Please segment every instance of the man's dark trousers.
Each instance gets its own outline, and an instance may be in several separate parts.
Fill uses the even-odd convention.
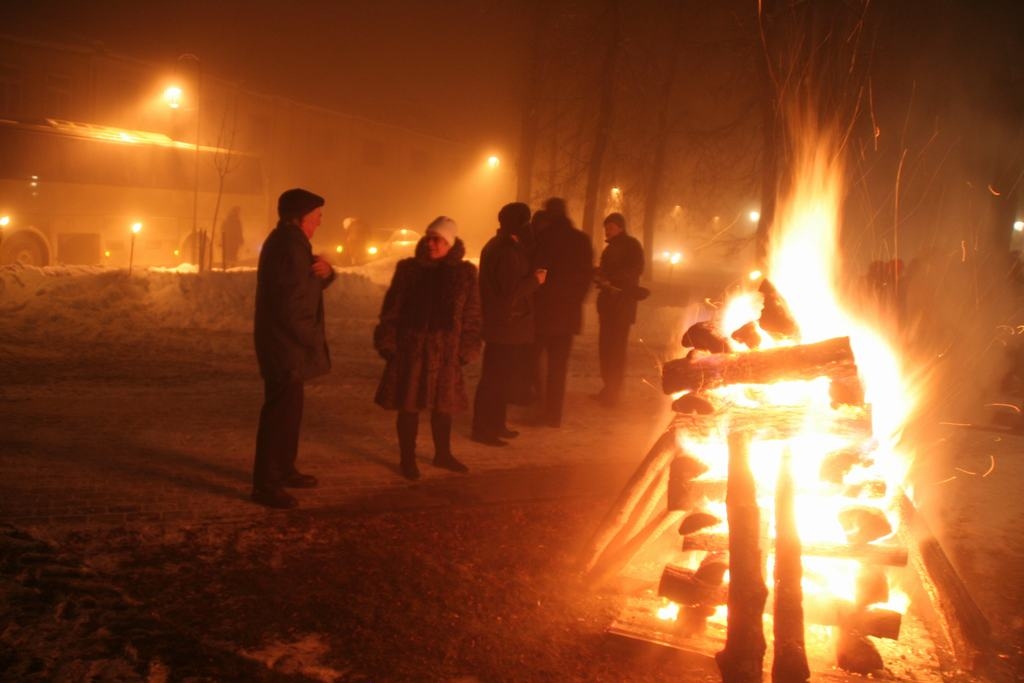
[[[260,415],[257,437],[253,482],[255,489],[270,491],[280,489],[284,479],[295,472],[304,394],[302,381],[276,380],[265,380],[265,400]]]
[[[475,394],[472,432],[474,437],[487,439],[496,438],[506,427],[506,415],[509,392],[515,372],[521,371],[522,345],[485,342],[480,379]]]
[[[545,424],[552,426],[560,426],[564,403],[568,367],[573,338],[572,333],[563,335],[548,335],[538,336],[536,344],[538,355],[543,355],[545,361],[546,369],[543,385],[543,409],[542,418]]]
[[[631,323],[615,320],[608,320],[602,316],[599,327],[599,355],[601,374],[604,386],[600,395],[605,402],[616,403],[620,397],[626,369],[628,339]]]

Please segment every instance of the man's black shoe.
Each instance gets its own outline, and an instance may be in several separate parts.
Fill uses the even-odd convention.
[[[517,437],[521,432],[507,428],[500,429],[497,436],[501,438],[510,439]]]
[[[453,456],[449,454],[444,456],[435,456],[432,464],[436,467],[460,473],[464,473],[468,472],[469,468]]]
[[[254,489],[251,495],[251,499],[255,502],[264,506],[276,509],[293,509],[297,507],[298,503],[296,499],[282,489]]]
[[[420,477],[420,473],[417,465],[414,460],[405,460],[400,463],[400,471],[403,477],[411,481],[417,481]]]
[[[496,447],[507,446],[508,442],[502,440],[494,436],[490,437],[478,435],[472,435],[470,440],[481,444]]]
[[[317,478],[311,475],[296,472],[284,478],[281,485],[288,488],[305,489],[315,488],[318,484]]]

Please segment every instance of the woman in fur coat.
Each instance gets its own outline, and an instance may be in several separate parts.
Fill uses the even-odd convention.
[[[457,225],[449,218],[442,216],[431,222],[416,248],[415,256],[399,261],[383,303],[379,322],[374,332],[374,347],[387,362],[375,399],[380,406],[398,411],[397,420],[401,474],[412,481],[419,478],[415,449],[420,410],[431,410],[431,426],[434,445],[434,466],[465,473],[468,468],[452,455],[450,445],[452,413],[466,408],[468,404],[461,367],[477,359],[481,348],[481,316],[476,266],[464,259],[466,247],[457,236]]]

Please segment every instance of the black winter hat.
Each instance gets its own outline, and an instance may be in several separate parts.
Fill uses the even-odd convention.
[[[531,212],[530,208],[527,204],[519,202],[505,204],[498,213],[498,219],[500,227],[508,230],[514,233],[518,233],[522,228],[530,222],[531,216]]]
[[[625,232],[626,230],[626,220],[622,213],[614,212],[607,215],[602,223],[611,223],[617,225]]]
[[[301,188],[295,188],[283,192],[278,199],[278,213],[280,220],[285,221],[295,218],[299,219],[325,204],[324,198]]]

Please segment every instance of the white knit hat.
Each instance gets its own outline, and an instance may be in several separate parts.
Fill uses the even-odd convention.
[[[440,216],[429,224],[425,231],[426,235],[436,234],[444,239],[450,246],[454,246],[457,234],[457,225],[453,219],[445,216]]]

